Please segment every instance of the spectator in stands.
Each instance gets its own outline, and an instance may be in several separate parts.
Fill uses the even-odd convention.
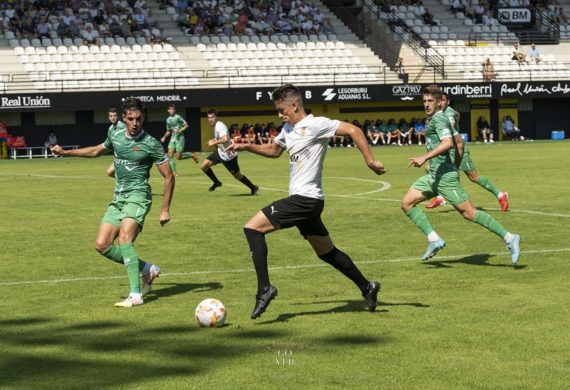
[[[36,28],[36,33],[38,38],[49,38],[50,36],[50,28],[45,19],[41,19],[37,25]]]
[[[61,39],[67,38],[71,38],[71,33],[70,26],[65,23],[63,18],[60,18],[59,24],[58,24],[56,28],[57,34]]]
[[[268,143],[274,143],[275,136],[276,137],[279,133],[279,132],[273,122],[269,122],[267,126],[267,131],[266,131],[268,135]]]
[[[495,73],[493,64],[491,62],[489,57],[487,57],[485,61],[482,62],[482,68],[483,66],[482,72],[484,81],[496,81],[496,77],[497,77],[496,73]]]
[[[449,4],[450,4],[449,7],[450,11],[455,15],[458,12],[464,12],[465,10],[465,5],[459,0],[451,0]]]
[[[368,131],[366,135],[369,140],[371,145],[376,146],[374,145],[378,145],[380,139],[383,139],[382,140],[383,145],[385,142],[383,137],[381,138],[381,134],[379,130],[376,125],[376,123],[370,122],[370,126]]]
[[[112,19],[110,24],[108,24],[108,34],[113,37],[121,37],[126,39],[128,37],[127,36],[123,31],[120,24],[119,24],[117,20],[113,19]]]
[[[86,28],[82,32],[81,36],[82,34],[83,41],[85,45],[98,45],[100,44],[98,32],[94,30],[90,24],[87,24]]]
[[[245,133],[243,138],[246,143],[251,144],[255,144],[256,142],[256,136],[253,125],[249,126],[248,126]]]
[[[398,125],[398,128],[400,132],[401,140],[404,144],[405,145],[411,145],[412,129],[404,118],[401,118]]]
[[[437,26],[438,25],[436,21],[434,21],[434,17],[426,7],[424,15],[423,14],[422,19],[426,25],[435,26]]]
[[[503,135],[504,135],[511,138],[511,140],[519,140],[520,130],[515,124],[515,122],[510,115],[508,115],[504,117],[502,124],[502,129]]]
[[[44,145],[47,149],[47,151],[50,151],[50,148],[58,144],[58,141],[57,137],[53,131],[52,130],[49,134],[48,138],[45,140]],[[53,157],[55,157],[57,156],[52,153],[54,152],[50,152]]]
[[[476,5],[473,10],[474,14],[474,19],[475,23],[480,24],[484,23],[483,22],[483,17],[486,11],[484,6],[482,6],[484,5],[480,3]]]
[[[522,52],[520,48],[519,43],[515,43],[514,45],[512,55],[513,53],[512,60],[516,60],[518,64],[519,64],[523,63],[526,59],[526,54]]]
[[[480,116],[477,122],[477,127],[480,138],[486,143],[489,142],[489,143],[493,143],[494,142],[493,137],[493,132],[490,128],[490,126],[488,122],[484,116]]]
[[[486,26],[492,26],[496,24],[496,20],[493,16],[490,10],[486,10],[482,17],[482,24]]]
[[[326,17],[323,22],[321,29],[321,33],[326,34],[334,34],[335,32],[334,28],[329,18],[327,17]]]
[[[26,38],[30,39],[35,37],[36,35],[36,30],[34,26],[34,22],[30,15],[26,13],[24,13],[20,18],[20,24],[22,35],[25,39]]]
[[[541,58],[539,52],[534,43],[533,44],[532,42],[531,47],[529,50],[528,57],[530,61],[534,61],[537,65],[541,60]]]
[[[422,145],[422,137],[424,141],[425,144],[426,124],[426,120],[418,117],[415,122],[413,126],[414,126],[414,137],[415,137],[418,144],[418,145]]]
[[[404,84],[408,83],[408,74],[405,70],[403,63],[403,58],[399,57],[397,62],[395,65],[394,69],[397,74],[399,79],[403,79],[402,80]]]
[[[289,16],[290,12],[291,12],[293,0],[281,0],[281,8],[283,12],[286,16]]]
[[[562,7],[559,7],[557,13],[556,20],[558,24],[568,24],[568,18],[565,13]]]
[[[265,127],[264,124],[260,123],[256,123],[254,126],[254,130],[256,138],[256,143],[259,144],[264,144],[268,142],[267,136],[266,135],[264,131]]]
[[[387,137],[387,144],[390,145],[394,139],[395,140],[396,140],[398,145],[401,146],[401,140],[400,142],[401,134],[401,133],[394,119],[393,120],[392,118],[388,120],[387,127],[388,132]]]
[[[423,3],[420,1],[414,5],[413,10],[414,13],[417,18],[422,18],[426,11],[424,7],[423,8]]]

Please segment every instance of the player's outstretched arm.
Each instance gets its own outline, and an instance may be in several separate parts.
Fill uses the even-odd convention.
[[[420,167],[428,160],[434,157],[444,153],[453,147],[453,141],[451,136],[440,139],[440,142],[436,148],[428,152],[422,156],[410,158],[410,162],[408,167],[414,166],[415,167]]]
[[[164,178],[164,188],[163,201],[159,219],[160,224],[163,226],[170,221],[170,216],[169,211],[174,189],[175,185],[175,179],[170,168],[170,164],[166,161],[156,167]]]
[[[357,147],[360,151],[368,167],[372,170],[379,175],[386,173],[383,163],[379,161],[374,159],[372,152],[369,147],[367,140],[363,132],[357,127],[347,122],[340,122],[339,126],[336,131],[334,135],[347,136],[351,137]]]
[[[101,155],[111,152],[102,145],[104,144],[99,144],[99,145],[81,148],[68,150],[63,149],[61,146],[57,145],[50,147],[51,152],[56,155],[61,156],[89,157],[90,158],[97,157]]]
[[[237,143],[233,143],[225,149],[229,152],[245,150],[265,157],[272,158],[278,158],[282,154],[284,150],[281,146],[276,143],[266,144],[256,145],[258,144]]]

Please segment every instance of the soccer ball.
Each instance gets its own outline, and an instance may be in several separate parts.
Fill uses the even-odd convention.
[[[205,327],[221,327],[224,323],[226,319],[226,311],[225,307],[222,302],[216,299],[209,298],[200,302],[196,308],[195,312],[195,316],[196,320],[200,326]]]

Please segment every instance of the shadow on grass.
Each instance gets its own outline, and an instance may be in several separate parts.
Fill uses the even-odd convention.
[[[214,372],[222,366],[233,364],[243,356],[255,353],[259,348],[246,339],[264,338],[271,339],[287,334],[286,332],[262,331],[247,332],[241,341],[229,342],[226,333],[216,333],[193,326],[160,326],[155,328],[143,327],[139,328],[130,321],[120,322],[101,321],[68,323],[70,318],[54,319],[40,317],[0,320],[0,388],[50,388],[65,389],[118,388],[133,387],[153,383],[163,383],[165,388],[173,381],[178,384],[204,372]]]
[[[378,344],[386,341],[379,337],[362,335],[334,335],[336,336],[326,337],[321,340],[327,345],[332,344],[343,346],[349,345],[359,345]]]
[[[475,254],[477,255],[472,255],[458,259],[450,260],[444,260],[438,261],[430,260],[423,263],[426,266],[433,268],[453,268],[452,265],[455,264],[463,264],[479,266],[502,267],[508,267],[516,269],[522,269],[526,268],[526,265],[514,265],[514,267],[511,263],[493,264],[488,262],[493,255],[489,254]]]
[[[344,302],[344,305],[324,310],[307,311],[294,313],[285,313],[281,314],[275,319],[270,321],[258,322],[257,324],[262,325],[271,324],[279,322],[287,322],[291,319],[299,316],[312,315],[318,315],[336,313],[359,312],[366,314],[372,315],[377,313],[388,312],[388,310],[384,309],[385,306],[409,306],[425,308],[431,306],[420,303],[391,303],[379,301],[377,309],[374,313],[368,313],[363,300],[351,300],[349,301],[334,301],[316,302],[319,304],[326,304]]]
[[[210,283],[205,283],[201,284],[195,283],[174,283],[166,284],[162,283],[159,285],[155,286],[149,294],[144,298],[145,304],[159,299],[181,294],[184,294],[195,290],[206,291],[220,290],[223,286],[217,282],[212,282]]]

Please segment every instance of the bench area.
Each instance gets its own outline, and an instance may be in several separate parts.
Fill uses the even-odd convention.
[[[11,159],[27,158],[30,159],[38,157],[48,158],[49,157],[54,157],[50,151],[49,152],[49,147],[43,146],[31,146],[29,147],[25,147],[11,148],[9,154]],[[61,147],[65,149],[78,149],[80,145],[62,145]]]

